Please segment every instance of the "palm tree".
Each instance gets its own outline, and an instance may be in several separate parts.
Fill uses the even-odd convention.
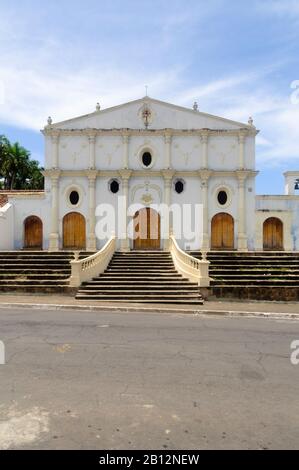
[[[12,143],[4,136],[0,136],[0,189],[10,190],[15,189],[42,189],[44,186],[44,179],[38,161],[30,159],[30,152],[23,147],[18,143]]]
[[[29,166],[29,162],[30,152],[28,151],[17,142],[12,144],[7,140],[6,149],[6,156],[2,165],[2,169],[4,177],[4,187],[9,190],[16,189],[20,189],[15,187],[15,183],[17,179],[21,179],[20,184],[24,183],[26,178],[26,174]]]

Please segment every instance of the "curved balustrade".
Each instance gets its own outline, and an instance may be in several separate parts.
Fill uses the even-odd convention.
[[[88,257],[81,260],[76,259],[71,262],[71,268],[70,287],[78,287],[84,282],[89,280],[105,271],[115,251],[116,245],[116,238],[114,234],[101,250],[94,254]]]
[[[202,253],[202,260],[197,259],[183,251],[178,245],[175,238],[172,234],[170,237],[170,251],[176,270],[184,277],[188,278],[190,281],[195,282],[201,287],[210,287],[209,266],[210,262],[206,258],[206,253]]]

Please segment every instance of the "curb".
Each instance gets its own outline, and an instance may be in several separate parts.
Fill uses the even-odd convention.
[[[299,319],[299,314],[295,313],[263,312],[228,310],[220,310],[204,309],[200,310],[182,309],[157,308],[151,307],[129,307],[101,305],[101,306],[88,305],[56,304],[45,304],[13,303],[0,303],[0,309],[19,309],[42,310],[48,310],[52,311],[67,310],[104,312],[109,311],[117,313],[160,313],[183,314],[187,314],[195,316],[210,316],[233,317],[247,317],[279,319],[283,318],[288,319]]]

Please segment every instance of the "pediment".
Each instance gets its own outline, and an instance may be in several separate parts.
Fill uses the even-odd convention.
[[[247,124],[242,123],[175,105],[147,97],[116,106],[64,121],[52,124],[50,127],[68,130],[73,129],[144,129],[148,123],[148,129],[200,129],[206,128],[211,129],[236,130],[242,128],[253,128]]]

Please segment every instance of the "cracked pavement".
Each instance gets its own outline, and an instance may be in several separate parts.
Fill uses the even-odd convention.
[[[295,320],[264,319],[260,318],[200,317],[195,315],[94,312],[8,310],[2,309],[0,313],[0,339],[5,343],[6,365],[0,365],[0,449],[273,449],[294,449],[299,447],[299,367],[290,363],[290,343],[299,337],[299,322]]]

